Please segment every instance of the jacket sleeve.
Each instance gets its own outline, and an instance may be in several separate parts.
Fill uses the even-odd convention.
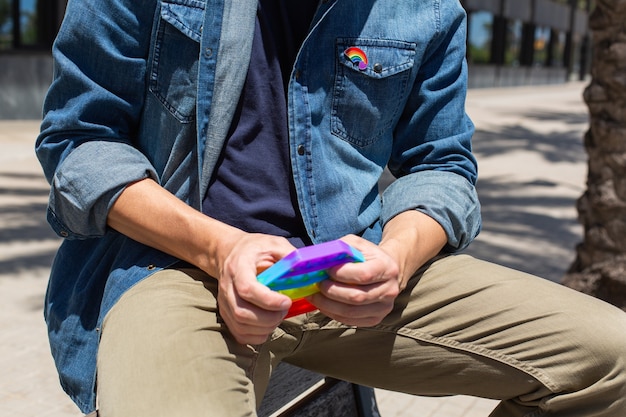
[[[471,138],[475,128],[464,110],[467,84],[467,68],[465,60],[465,38],[466,24],[465,13],[458,2],[441,2],[437,33],[433,37],[422,62],[410,97],[395,132],[394,146],[388,168],[399,179],[391,184],[384,193],[382,218],[383,224],[403,211],[415,209],[422,211],[440,223],[448,237],[448,251],[455,251],[465,248],[479,232],[481,224],[479,203],[474,185],[477,177],[477,165],[471,150]]]
[[[146,88],[146,65],[156,4],[154,0],[110,0],[103,2],[76,0],[69,2],[65,18],[53,47],[54,77],[44,103],[44,116],[36,146],[36,152],[51,187],[47,219],[58,235],[71,239],[97,237],[105,233],[107,215],[110,207],[126,185],[147,177],[158,178],[150,161],[133,144]]]

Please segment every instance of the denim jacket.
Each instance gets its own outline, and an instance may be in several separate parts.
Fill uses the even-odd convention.
[[[257,5],[254,0],[109,0],[102,2],[71,0],[54,46],[55,75],[44,105],[44,118],[35,150],[51,185],[48,219],[53,229],[65,239],[54,261],[47,294],[45,313],[52,351],[63,387],[84,413],[94,410],[96,361],[101,324],[107,312],[127,289],[151,274],[176,262],[176,258],[140,244],[106,227],[108,209],[127,184],[150,177],[191,206],[199,209],[229,128],[247,72]],[[354,232],[378,243],[385,223],[403,210],[421,210],[442,224],[448,236],[447,251],[457,251],[468,245],[480,228],[480,211],[474,187],[477,171],[471,148],[472,124],[466,114],[465,13],[457,0],[322,0],[293,68],[288,90],[288,116],[292,170],[300,210],[311,241],[318,243]],[[377,183],[386,165],[397,178],[380,197]],[[365,53],[368,65],[361,67],[344,51],[356,46]]]

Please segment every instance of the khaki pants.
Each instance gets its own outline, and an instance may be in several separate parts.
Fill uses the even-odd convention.
[[[618,309],[554,283],[466,256],[446,256],[421,269],[398,299],[395,310],[378,326],[367,328],[347,327],[316,312],[286,320],[265,345],[245,346],[235,343],[216,313],[217,281],[197,270],[168,270],[157,273],[128,291],[105,318],[98,360],[98,398],[101,417],[252,416],[266,389],[272,368],[281,360],[330,376],[370,386],[420,395],[464,394],[503,400],[490,416],[498,417],[537,416],[589,417],[598,416],[626,417],[626,314]]]

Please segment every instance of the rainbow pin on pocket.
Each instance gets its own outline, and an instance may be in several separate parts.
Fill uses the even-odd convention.
[[[344,55],[354,64],[352,65],[358,66],[359,71],[365,71],[368,66],[368,60],[367,56],[364,51],[357,47],[348,47],[344,52]]]

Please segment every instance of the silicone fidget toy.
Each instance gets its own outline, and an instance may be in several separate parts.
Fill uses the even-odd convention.
[[[292,252],[258,275],[256,280],[272,289],[288,295],[293,300],[297,300],[312,294],[318,291],[317,283],[329,277],[327,269],[349,262],[364,262],[364,257],[358,250],[340,240],[335,240],[324,243],[301,248]]]

